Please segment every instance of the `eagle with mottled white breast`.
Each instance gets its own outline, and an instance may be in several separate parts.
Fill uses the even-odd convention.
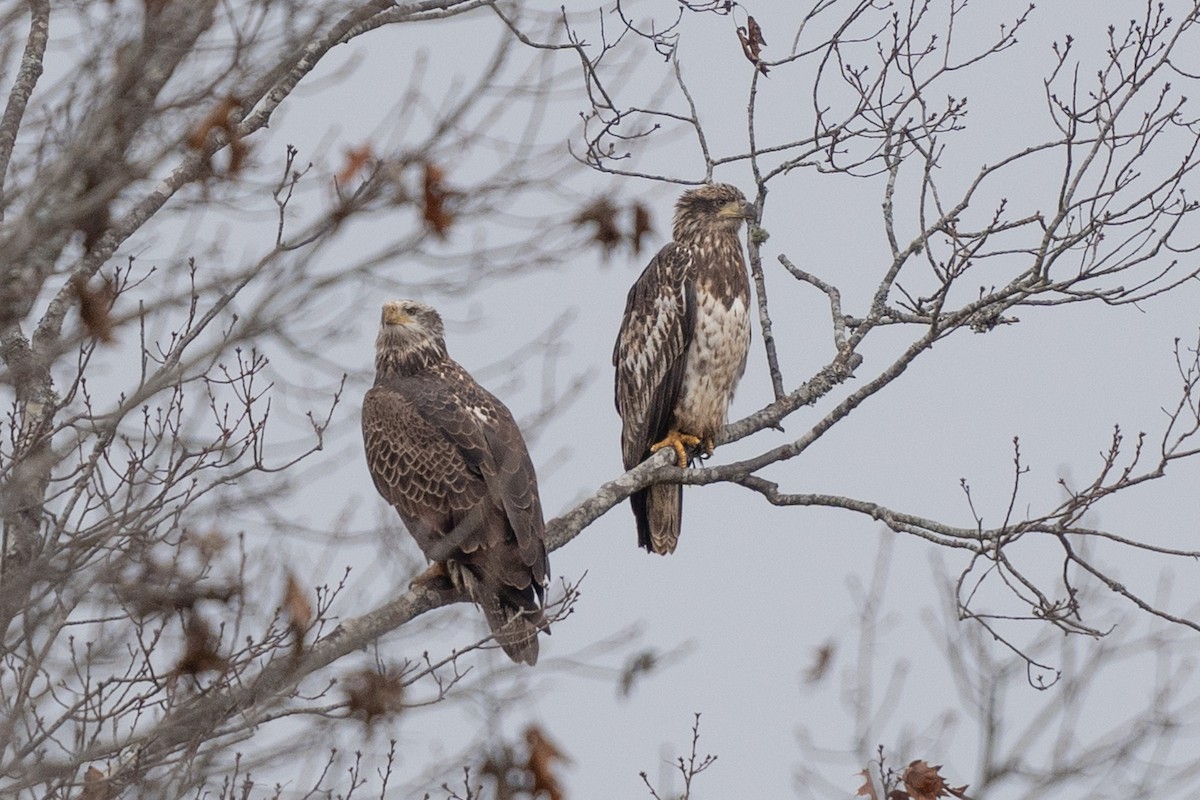
[[[508,409],[447,354],[442,319],[432,307],[409,299],[385,303],[376,346],[376,379],[363,401],[362,422],[367,463],[377,491],[393,506],[433,567],[418,581],[449,581],[481,607],[495,640],[514,661],[535,665],[538,654],[537,632],[546,628],[542,607],[549,569],[544,540],[544,521],[534,468],[521,433]]]
[[[736,187],[714,183],[685,192],[676,203],[673,240],[655,255],[630,290],[614,352],[616,408],[622,420],[622,450],[625,469],[631,469],[662,448],[673,448],[678,466],[685,467],[699,451],[711,456],[716,435],[726,422],[728,407],[745,367],[750,340],[749,283],[738,232],[744,220],[753,219],[754,209]],[[637,525],[639,545],[650,552],[665,554],[675,551],[681,527],[682,485],[657,483],[633,494],[630,498]]]

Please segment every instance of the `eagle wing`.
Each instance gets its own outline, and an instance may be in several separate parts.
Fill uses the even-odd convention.
[[[491,459],[486,464],[483,473],[493,500],[504,510],[515,538],[521,563],[532,568],[538,579],[539,587],[549,576],[544,540],[545,536],[544,521],[533,464],[518,426],[505,406],[496,400],[493,410],[497,423],[484,427],[484,436]]]
[[[686,249],[670,242],[655,255],[629,291],[623,319],[613,353],[613,362],[616,369],[615,403],[623,424],[622,441],[623,460],[626,470],[634,467],[648,456],[650,446],[666,436],[681,389],[687,353],[692,341],[696,311],[696,290],[690,267],[691,255]]]
[[[369,470],[378,492],[397,510],[425,554],[433,560],[444,560],[455,548],[454,543],[442,541],[488,495],[478,469],[479,454],[464,453],[445,435],[437,421],[431,423],[420,410],[421,405],[428,405],[429,395],[409,381],[397,381],[390,385],[373,387],[364,398],[362,416],[365,449]]]

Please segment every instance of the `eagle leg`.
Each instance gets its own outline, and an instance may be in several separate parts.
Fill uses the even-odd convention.
[[[703,448],[704,458],[708,458],[713,455],[715,447],[715,442],[713,436],[706,436],[702,438],[701,444]]]
[[[688,464],[687,448],[702,444],[701,438],[672,428],[662,440],[651,445],[650,452],[655,453],[664,448],[669,446],[673,448],[677,455],[677,465],[681,468],[686,468]]]

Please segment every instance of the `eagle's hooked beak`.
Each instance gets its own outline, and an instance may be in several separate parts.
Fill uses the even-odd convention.
[[[730,201],[722,206],[718,212],[719,216],[750,220],[755,219],[755,209],[752,203],[739,201]]]
[[[381,324],[384,326],[393,325],[406,325],[413,320],[403,309],[402,305],[397,302],[388,302],[383,305]]]

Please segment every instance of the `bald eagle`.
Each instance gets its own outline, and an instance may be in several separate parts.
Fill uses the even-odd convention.
[[[481,607],[496,641],[514,661],[535,665],[538,654],[537,632],[545,627],[542,606],[550,569],[544,542],[544,521],[534,468],[521,433],[508,409],[447,354],[442,319],[432,307],[409,299],[385,303],[376,346],[376,379],[363,401],[362,423],[368,467],[378,492],[393,506],[428,559],[436,563],[426,579],[448,580]]]
[[[750,339],[748,278],[738,232],[744,220],[753,219],[754,209],[735,186],[713,183],[685,192],[675,206],[674,239],[655,255],[630,290],[614,352],[616,408],[622,420],[622,450],[625,469],[632,468],[663,447],[673,448],[678,466],[685,467],[700,451],[711,456],[715,436],[726,421],[728,408],[745,366]],[[682,485],[655,484],[630,496],[638,531],[638,544],[650,552],[665,554],[675,551],[681,529]]]

